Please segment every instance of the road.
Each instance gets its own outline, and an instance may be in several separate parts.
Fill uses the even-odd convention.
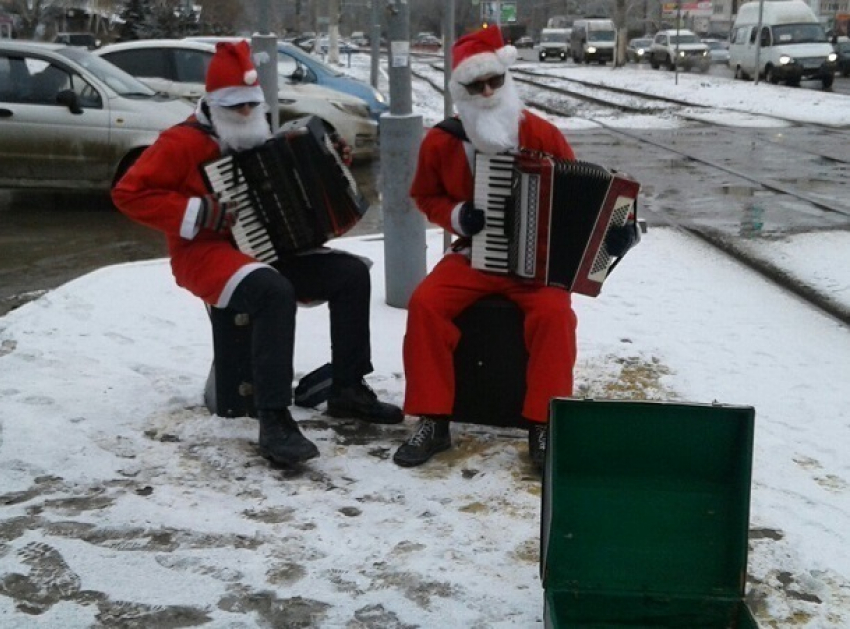
[[[13,192],[0,190],[0,220],[4,226],[0,233],[0,316],[40,294],[83,274],[106,265],[166,256],[164,240],[158,233],[133,223],[118,213],[103,196],[56,193]],[[674,203],[689,204],[682,196],[683,189],[691,192],[691,205],[696,188],[701,208],[722,207],[745,218],[749,199],[743,198],[732,204],[728,189],[703,180],[686,169],[669,170],[659,173],[651,169],[633,173],[643,182],[645,191],[651,191],[651,204],[661,208]],[[618,142],[604,135],[596,136],[591,133],[571,133],[570,140],[584,159],[620,165],[643,164],[646,152],[638,143]],[[374,207],[351,233],[356,234],[380,232],[382,228],[382,211],[377,204],[380,168],[378,161],[354,167],[355,178]],[[705,143],[698,134],[690,141],[686,133],[671,131],[654,131],[655,138],[663,142],[665,134],[678,137],[677,142]],[[850,79],[837,77],[834,90],[850,94]],[[723,66],[713,66],[710,74],[731,77],[731,71]],[[804,83],[802,89],[817,89],[812,85]]]

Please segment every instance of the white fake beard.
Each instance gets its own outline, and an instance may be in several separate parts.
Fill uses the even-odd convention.
[[[218,106],[210,105],[210,117],[223,149],[227,151],[241,151],[255,147],[261,144],[271,137],[271,132],[265,116],[266,108],[264,103],[251,110],[247,116],[235,111]]]
[[[507,73],[504,85],[487,98],[482,95],[467,95],[461,100],[457,101],[455,105],[466,132],[472,144],[480,153],[493,154],[518,148],[519,138],[519,125],[524,107],[510,75]]]

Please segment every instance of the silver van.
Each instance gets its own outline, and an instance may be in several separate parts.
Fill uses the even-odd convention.
[[[828,40],[824,29],[809,6],[801,0],[774,0],[764,3],[759,17],[759,2],[748,2],[740,7],[730,35],[729,65],[738,79],[748,79],[756,74],[775,84],[782,81],[791,86],[798,86],[802,80],[820,80],[825,90],[832,86],[837,65],[837,55]]]
[[[616,41],[616,30],[611,19],[581,19],[574,22],[570,43],[570,50],[572,58],[575,63],[583,63],[588,64],[593,61],[597,62],[602,65],[609,61],[613,61]]]

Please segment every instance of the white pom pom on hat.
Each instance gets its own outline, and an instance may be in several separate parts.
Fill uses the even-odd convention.
[[[258,82],[258,74],[251,59],[250,47],[246,39],[237,43],[225,42],[218,42],[213,56],[207,70],[205,86],[208,102],[213,105],[224,106],[234,105],[247,102],[261,102],[265,100],[263,92]]]

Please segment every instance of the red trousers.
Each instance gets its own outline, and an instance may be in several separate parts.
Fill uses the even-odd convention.
[[[415,290],[410,299],[403,353],[406,383],[404,410],[408,415],[450,415],[453,409],[455,390],[453,355],[461,334],[452,320],[481,297],[491,294],[500,294],[514,301],[524,312],[524,339],[529,355],[526,377],[527,386],[522,415],[530,421],[547,422],[549,401],[555,396],[570,396],[573,391],[573,370],[576,358],[576,317],[571,306],[570,294],[562,289],[534,286],[504,276],[481,272],[471,268],[468,258],[460,254],[449,254],[442,259]]]

